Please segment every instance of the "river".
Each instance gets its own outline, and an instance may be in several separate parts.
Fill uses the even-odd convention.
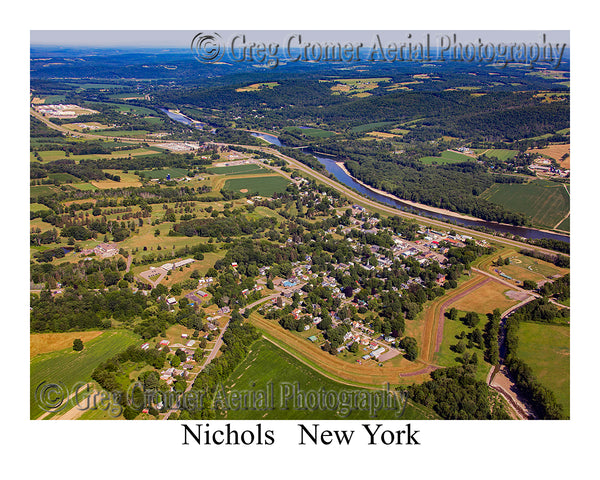
[[[198,129],[203,129],[205,125],[204,123],[194,120],[180,113],[173,112],[165,108],[159,108],[159,110],[166,114],[169,118],[177,122],[190,126],[192,126]]]
[[[467,227],[482,226],[498,232],[511,234],[526,238],[535,239],[551,239],[564,241],[570,243],[570,236],[563,235],[531,228],[521,227],[502,224],[475,219],[468,219],[460,218],[415,207],[398,199],[394,199],[378,193],[370,188],[359,183],[342,169],[337,160],[333,157],[326,157],[321,154],[310,152],[338,181],[346,186],[355,190],[362,195],[398,209],[428,217],[451,222],[455,224]],[[285,146],[276,136],[263,133],[252,133],[253,136],[260,138],[274,145],[281,146]]]

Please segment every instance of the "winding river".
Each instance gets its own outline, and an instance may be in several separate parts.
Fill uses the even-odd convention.
[[[473,227],[482,226],[498,232],[511,234],[526,238],[537,239],[545,238],[570,242],[569,236],[531,228],[521,227],[475,219],[467,219],[419,208],[397,199],[383,195],[358,182],[341,167],[340,162],[333,157],[326,157],[321,154],[310,151],[313,156],[340,182],[346,186],[355,190],[362,195],[398,209],[428,217],[451,222],[455,224],[467,227]],[[252,133],[253,136],[260,138],[276,146],[284,146],[277,136],[263,133]]]

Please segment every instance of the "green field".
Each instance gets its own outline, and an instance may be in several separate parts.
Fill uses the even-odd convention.
[[[317,128],[308,128],[290,127],[286,127],[284,130],[291,133],[298,135],[298,134],[305,135],[309,137],[320,138],[325,138],[336,135],[335,132],[328,131]]]
[[[56,180],[62,183],[68,183],[80,181],[80,179],[70,174],[66,173],[52,173],[48,175],[48,179],[49,178],[53,180]]]
[[[42,163],[65,159],[71,159],[77,162],[81,160],[94,160],[108,158],[106,159],[128,158],[129,156],[150,155],[154,155],[163,152],[160,149],[151,147],[145,147],[129,150],[116,151],[106,154],[93,154],[73,155],[67,156],[63,150],[58,150],[38,151]],[[122,143],[107,142],[106,146],[111,147],[109,146],[126,145]],[[33,151],[30,154],[30,161],[38,161],[34,156]]]
[[[104,102],[101,104],[116,107],[117,111],[122,112],[131,112],[135,113],[139,115],[149,115],[153,116],[157,115],[157,112],[153,110],[148,108],[125,104],[106,102]]]
[[[569,416],[570,408],[570,327],[561,325],[550,325],[526,322],[522,322],[519,327],[518,334],[519,341],[518,356],[528,365],[532,368],[534,374],[540,383],[553,391],[559,403],[563,405],[565,414]]]
[[[491,202],[501,205],[509,210],[522,213],[529,217],[534,225],[553,229],[570,210],[570,199],[564,185],[544,180],[535,180],[527,184],[495,184],[485,191],[480,197]]]
[[[570,216],[568,217],[556,227],[557,229],[565,231],[570,231]]]
[[[188,174],[188,169],[178,168],[166,168],[159,170],[151,170],[139,171],[140,175],[146,178],[155,179],[166,179],[167,175],[170,175],[171,179],[184,177]]]
[[[53,186],[44,185],[40,185],[42,186],[34,186],[30,187],[30,197],[38,197],[47,196],[58,192],[60,190]]]
[[[36,203],[31,203],[30,206],[30,211],[36,212],[39,211],[46,210],[50,210],[48,207],[42,204]]]
[[[513,158],[519,153],[518,150],[500,149],[488,149],[485,154],[489,158],[494,157],[498,158],[498,160],[502,161],[506,161]]]
[[[460,319],[467,314],[463,311],[459,311],[458,320],[451,320],[446,317],[444,323],[444,331],[442,343],[440,349],[435,358],[435,363],[447,367],[462,365],[458,360],[463,354],[458,353],[450,349],[451,346],[455,345],[460,341],[457,337],[463,330],[468,336],[475,328],[466,326]],[[484,350],[475,347],[464,350],[471,355],[476,352],[478,359],[476,377],[478,380],[485,381],[492,365],[484,361]],[[483,333],[488,320],[486,314],[479,314],[480,322],[476,327]],[[464,343],[468,344],[468,339],[464,338]]]
[[[256,193],[262,196],[270,196],[277,192],[284,192],[289,184],[288,180],[280,176],[271,176],[267,177],[242,178],[228,179],[225,183],[224,190],[240,191],[243,189],[247,189],[249,193]]]
[[[456,152],[446,150],[442,152],[440,157],[435,157],[429,156],[420,158],[420,162],[428,165],[437,164],[444,164],[464,162],[469,161],[473,161],[473,158]]]
[[[316,406],[312,409],[302,410],[295,408],[290,399],[286,409],[282,408],[287,389],[297,382],[297,391],[307,392],[311,390],[317,392],[321,389],[332,393],[327,396],[332,396],[341,392],[377,392],[344,385],[329,379],[305,365],[267,340],[261,339],[252,345],[252,349],[247,357],[232,373],[223,386],[226,393],[237,392],[242,395],[246,392],[256,392],[263,391],[271,381],[273,388],[273,410],[238,408],[230,408],[226,416],[227,420],[242,419],[333,419],[370,419],[368,408],[358,408],[345,416],[337,413],[340,403],[330,402],[331,408],[320,409]],[[401,419],[434,419],[438,416],[421,405],[408,405]],[[395,410],[380,410],[377,419],[396,419]]]
[[[253,173],[251,174],[262,173],[266,170],[261,165],[252,163],[254,164],[246,164],[236,165],[221,167],[216,167],[208,168],[207,171],[208,173],[218,175],[231,175]]]
[[[38,418],[44,411],[38,404],[35,398],[36,387],[43,382],[59,384],[59,381],[70,391],[77,382],[85,382],[91,380],[91,373],[99,364],[120,352],[128,346],[137,342],[140,337],[128,331],[120,330],[105,332],[100,336],[86,343],[82,352],[75,352],[70,348],[57,352],[39,355],[32,359],[30,365],[30,418]]]
[[[81,182],[77,183],[75,183],[71,184],[71,186],[79,190],[86,191],[96,191],[97,187],[89,183]]]
[[[119,130],[115,131],[111,130],[97,130],[93,133],[97,135],[102,135],[114,137],[127,137],[138,138],[143,137],[149,134],[150,132],[146,130]]]

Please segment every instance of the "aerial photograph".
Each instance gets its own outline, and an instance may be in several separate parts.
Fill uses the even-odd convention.
[[[253,420],[253,440],[273,441],[262,421],[368,421],[374,431],[381,421],[478,420],[568,421],[571,417],[570,312],[571,149],[570,38],[569,30],[502,31],[144,30],[31,30],[29,50],[29,420],[177,420],[214,428],[240,420]]]

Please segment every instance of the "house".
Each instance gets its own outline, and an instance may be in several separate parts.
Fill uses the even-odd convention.
[[[313,343],[317,341],[317,337],[313,335],[306,338],[310,341],[313,342]]]
[[[166,340],[161,340],[159,344],[162,346],[168,346],[170,343],[170,341],[165,339]]]
[[[148,344],[150,343],[145,343],[141,345],[141,349],[144,350],[148,350],[150,345]]]
[[[371,353],[370,355],[374,358],[378,358],[381,354],[385,352],[385,348],[384,347],[380,347],[372,352]]]
[[[173,297],[169,297],[168,299],[167,297],[166,303],[171,306],[177,304],[177,302],[175,298]]]

